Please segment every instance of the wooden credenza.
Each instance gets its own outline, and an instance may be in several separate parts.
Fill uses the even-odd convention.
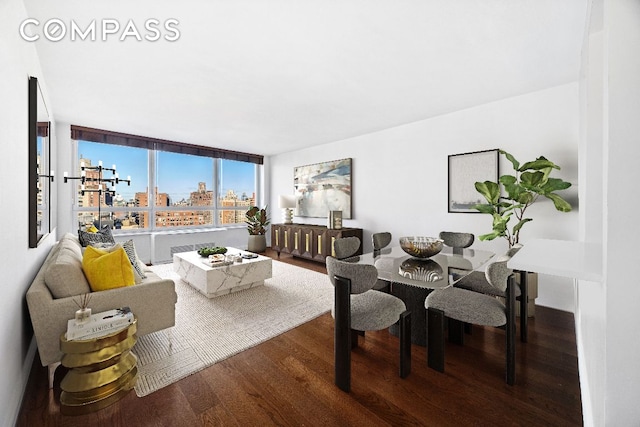
[[[290,254],[294,256],[313,260],[324,263],[327,256],[334,256],[333,243],[337,238],[356,236],[362,241],[363,237],[363,230],[359,228],[351,228],[329,229],[325,226],[304,224],[271,224],[271,246],[273,250],[277,251],[279,257],[281,252]],[[362,244],[357,254],[362,254]]]

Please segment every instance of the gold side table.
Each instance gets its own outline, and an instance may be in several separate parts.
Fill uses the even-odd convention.
[[[137,341],[136,330],[137,319],[129,325],[122,329],[102,337],[84,340],[67,341],[64,333],[60,338],[61,350],[64,354],[61,361],[62,365],[70,369],[61,382],[61,413],[67,415],[78,415],[93,412],[106,407],[116,402],[126,395],[135,385],[137,378],[137,357],[130,351]]]

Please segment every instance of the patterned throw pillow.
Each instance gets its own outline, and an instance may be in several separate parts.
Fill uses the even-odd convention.
[[[137,274],[143,279],[147,277],[140,265],[140,264],[135,248],[133,240],[129,240],[121,244],[125,251],[128,256],[131,263]]]
[[[108,226],[104,226],[100,231],[94,233],[82,230],[78,230],[78,237],[80,242],[83,247],[99,243],[109,243],[112,245],[116,243],[111,232],[111,230]]]

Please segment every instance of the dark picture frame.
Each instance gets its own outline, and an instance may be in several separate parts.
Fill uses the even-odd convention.
[[[472,207],[479,203],[485,202],[482,195],[475,190],[475,182],[493,181],[497,183],[499,176],[499,149],[480,151],[450,155],[448,157],[448,213],[480,213]]]
[[[29,77],[28,83],[28,194],[29,206],[28,211],[28,221],[29,225],[28,236],[28,248],[36,248],[43,238],[53,229],[52,212],[52,186],[53,176],[51,172],[51,145],[50,141],[51,133],[51,125],[47,108],[38,81],[37,77]]]
[[[347,158],[294,167],[294,186],[297,203],[296,210],[296,216],[303,217],[328,218],[330,211],[342,211],[342,219],[352,219],[352,189],[351,185],[352,179],[352,158]]]

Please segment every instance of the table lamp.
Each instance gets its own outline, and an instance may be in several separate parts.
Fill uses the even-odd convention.
[[[283,220],[284,224],[292,224],[293,213],[292,209],[296,207],[296,199],[294,195],[280,195],[279,200],[279,206],[283,211]]]

